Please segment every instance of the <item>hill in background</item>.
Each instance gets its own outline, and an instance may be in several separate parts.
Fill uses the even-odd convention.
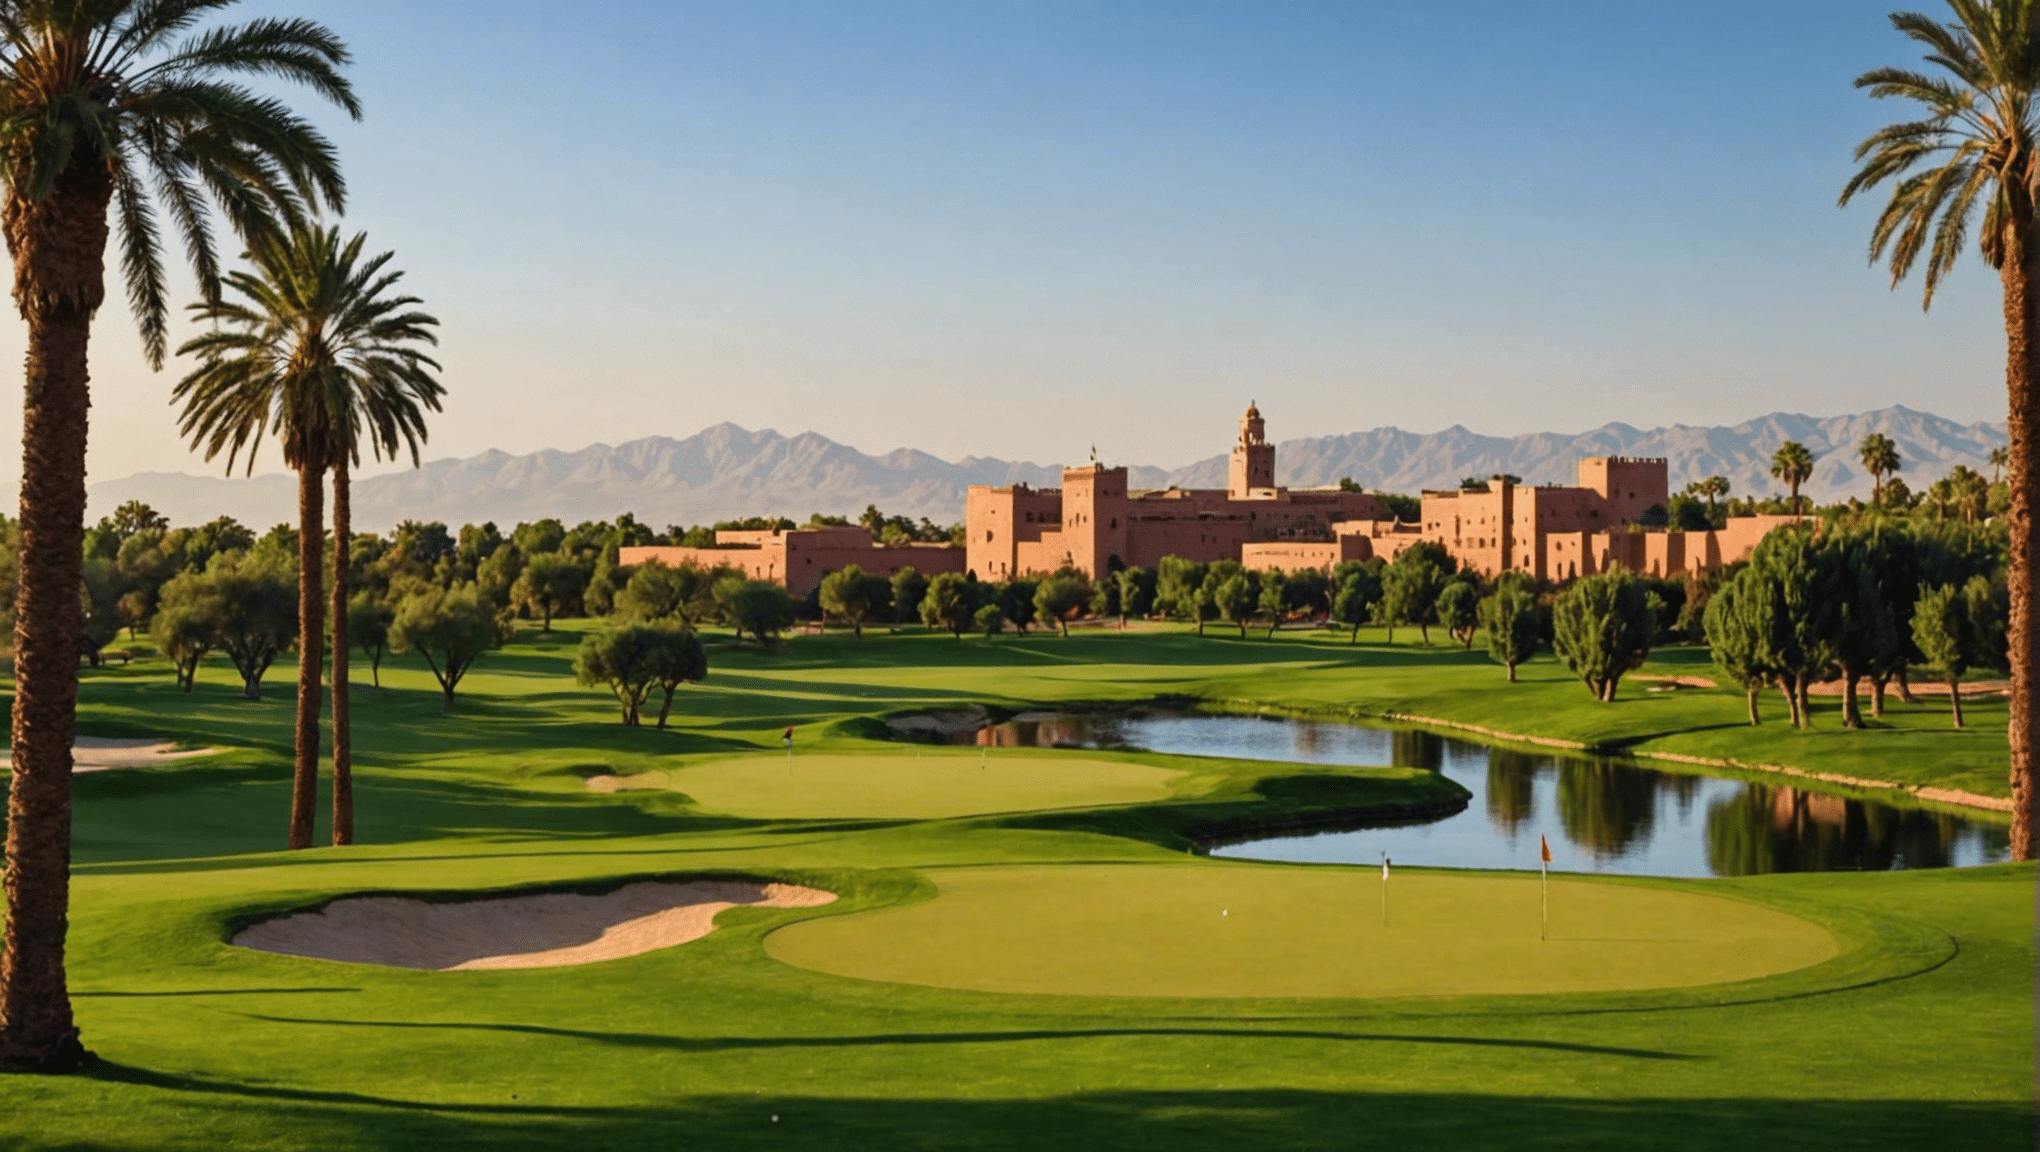
[[[496,451],[356,480],[354,521],[361,530],[383,531],[404,519],[510,523],[552,516],[570,523],[631,512],[650,525],[693,524],[767,513],[801,519],[811,512],[854,515],[872,503],[888,512],[947,523],[961,519],[969,484],[1058,486],[1061,466],[973,457],[951,462],[908,448],[871,456],[812,432],[791,436],[724,423],[683,439],[655,436],[620,444],[512,455]],[[1988,453],[2008,442],[2002,425],[1959,422],[1895,406],[1869,413],[1823,418],[1779,412],[1732,426],[1638,429],[1615,422],[1586,432],[1490,437],[1456,426],[1428,435],[1387,428],[1279,442],[1277,482],[1292,487],[1326,486],[1348,476],[1365,487],[1407,492],[1456,486],[1461,477],[1512,473],[1531,483],[1572,483],[1580,456],[1615,455],[1667,458],[1674,490],[1710,474],[1727,476],[1737,496],[1783,493],[1769,474],[1769,457],[1784,440],[1799,440],[1819,458],[1804,492],[1821,501],[1868,493],[1870,479],[1853,457],[1862,437],[1879,431],[1899,444],[1906,481],[1917,490],[1960,463],[1989,476]],[[144,473],[91,485],[91,516],[101,516],[126,499],[143,499],[178,523],[197,523],[225,513],[258,528],[295,519],[295,480],[280,474],[238,479],[171,473]],[[1222,453],[1173,471],[1132,465],[1129,482],[1136,488],[1225,486],[1227,457]]]

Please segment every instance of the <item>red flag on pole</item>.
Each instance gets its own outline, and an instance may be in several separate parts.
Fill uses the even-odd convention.
[[[1546,837],[1541,835],[1540,838],[1540,848],[1541,862],[1547,864],[1552,862],[1553,857]]]

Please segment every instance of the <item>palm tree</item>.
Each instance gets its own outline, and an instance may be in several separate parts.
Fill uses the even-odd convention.
[[[14,298],[28,328],[21,503],[23,532],[14,639],[13,764],[6,847],[4,955],[0,955],[0,1066],[63,1072],[89,1063],[70,1009],[63,962],[68,902],[71,793],[91,322],[105,295],[105,260],[113,204],[119,204],[118,242],[126,294],[151,364],[162,364],[167,325],[160,211],[181,240],[203,292],[217,291],[213,204],[239,236],[258,236],[322,203],[339,206],[344,192],[331,144],[285,105],[233,81],[238,74],[301,83],[359,116],[352,90],[337,70],[349,55],[329,30],[309,21],[271,19],[194,31],[204,16],[228,0],[0,0],[0,176],[6,184],[0,223],[14,267]]]
[[[300,762],[292,808],[291,846],[309,847],[316,782],[316,729],[320,659],[316,627],[321,550],[318,503],[322,465],[333,470],[334,567],[331,590],[333,725],[333,844],[353,842],[347,617],[351,534],[349,468],[359,461],[364,432],[376,458],[393,457],[406,446],[415,466],[425,434],[423,411],[438,411],[443,389],[431,375],[439,366],[417,346],[436,343],[436,318],[410,309],[417,297],[387,294],[403,273],[385,270],[393,252],[362,261],[363,233],[342,244],[338,230],[297,226],[283,240],[253,245],[250,271],[236,271],[224,278],[229,294],[191,310],[212,329],[182,346],[178,353],[197,356],[201,364],[177,386],[175,396],[187,404],[182,429],[203,443],[209,459],[225,446],[232,458],[246,446],[251,461],[266,427],[281,435],[286,460],[300,475],[300,598],[311,609],[301,613],[300,684],[299,722],[313,724],[311,767]]]
[[[1810,476],[1815,459],[1809,450],[1796,441],[1786,441],[1776,452],[1771,461],[1770,474],[1788,485],[1791,493],[1791,503],[1795,516],[1803,514],[1800,503],[1799,488]]]
[[[1727,477],[1719,475],[1711,475],[1701,480],[1689,483],[1686,490],[1690,494],[1700,496],[1707,501],[1708,518],[1711,526],[1714,520],[1717,499],[1726,497],[1732,489]]]
[[[1926,254],[1923,307],[1930,307],[1937,287],[1956,263],[1980,214],[1980,254],[2000,274],[2007,341],[2009,531],[2010,774],[2014,803],[2012,854],[2021,861],[2035,857],[2033,761],[2040,700],[2036,700],[2035,555],[2040,546],[2033,439],[2040,426],[2040,232],[2034,194],[2040,189],[2040,126],[2035,123],[2035,94],[2040,88],[2040,11],[2032,0],[1948,0],[1956,19],[1946,24],[1912,12],[1890,17],[1896,30],[1925,47],[1932,73],[1889,67],[1863,73],[1854,83],[1875,98],[1901,98],[1923,105],[1924,118],[1894,123],[1871,134],[1855,149],[1862,166],[1843,188],[1840,204],[1889,180],[1894,185],[1873,229],[1870,260],[1887,260],[1894,288]]]
[[[1902,460],[1896,444],[1888,437],[1880,433],[1871,433],[1864,438],[1859,447],[1859,460],[1873,477],[1873,504],[1881,506],[1883,491],[1883,477],[1888,474],[1895,474],[1902,469]]]
[[[2008,458],[2008,450],[2004,447],[1999,447],[1991,450],[1988,455],[1988,461],[1994,469],[1991,483],[1994,487],[2002,478],[2002,473]]]

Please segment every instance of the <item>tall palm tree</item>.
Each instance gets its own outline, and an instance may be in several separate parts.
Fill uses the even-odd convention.
[[[192,307],[193,317],[211,328],[178,349],[200,361],[173,392],[185,406],[180,428],[212,457],[225,448],[231,463],[245,450],[251,462],[265,432],[275,433],[300,485],[300,726],[311,723],[313,760],[299,763],[291,817],[291,847],[309,847],[316,790],[316,742],[321,656],[318,624],[323,536],[321,498],[325,471],[334,472],[334,569],[332,591],[334,719],[334,844],[352,843],[351,741],[348,736],[346,615],[349,554],[349,465],[359,461],[363,437],[378,459],[408,447],[415,465],[425,433],[423,411],[438,410],[442,388],[432,375],[439,367],[419,346],[436,343],[436,318],[411,309],[418,299],[389,292],[403,274],[385,270],[392,252],[363,261],[364,234],[342,243],[337,229],[299,225],[282,238],[252,245],[249,270],[228,273],[221,298]]]
[[[1872,231],[1871,262],[1886,260],[1894,288],[1926,254],[1923,307],[1930,307],[1936,289],[1960,256],[1977,218],[1980,254],[2000,274],[2007,341],[2009,531],[2010,773],[2014,802],[2013,855],[2022,860],[2035,857],[2034,745],[2040,712],[2040,680],[2036,680],[2035,562],[2040,536],[2035,514],[2040,482],[2033,466],[2033,438],[2040,428],[2040,229],[2035,195],[2040,191],[2040,124],[2036,124],[2035,95],[2040,88],[2040,6],[2033,0],[1948,0],[1955,19],[1944,24],[1917,13],[1893,14],[1893,27],[1925,48],[1931,72],[1888,67],[1864,73],[1854,83],[1875,98],[1899,98],[1921,104],[1925,116],[1889,125],[1871,134],[1855,150],[1861,167],[1843,188],[1840,203],[1891,180],[1892,191]]]
[[[1896,444],[1888,437],[1880,433],[1871,433],[1864,438],[1859,447],[1859,460],[1873,477],[1873,504],[1881,506],[1883,491],[1883,477],[1888,474],[1895,474],[1902,469],[1902,460]]]
[[[1791,493],[1791,503],[1795,517],[1802,514],[1799,493],[1800,486],[1810,477],[1815,458],[1805,446],[1795,441],[1785,441],[1773,456],[1770,468],[1771,475],[1788,485]]]
[[[2001,480],[2003,471],[2008,459],[2008,450],[2002,446],[1991,450],[1988,456],[1988,461],[1994,469],[1991,482],[1993,486]]]
[[[338,69],[349,57],[339,39],[314,22],[274,19],[199,29],[200,21],[230,0],[0,0],[0,225],[15,269],[13,295],[28,330],[20,514],[23,528],[14,638],[13,762],[6,845],[4,954],[0,954],[0,1065],[62,1072],[90,1062],[73,1022],[64,973],[77,653],[91,322],[105,295],[105,253],[116,203],[121,271],[149,360],[160,368],[167,339],[161,212],[181,241],[203,292],[217,291],[214,205],[243,238],[263,234],[323,202],[338,207],[344,190],[330,143],[279,101],[234,82],[237,75],[301,83],[358,116],[358,104]]]

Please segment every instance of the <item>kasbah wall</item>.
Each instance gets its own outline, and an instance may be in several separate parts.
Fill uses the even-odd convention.
[[[967,568],[985,580],[1003,580],[1073,567],[1095,578],[1113,565],[1155,567],[1167,554],[1204,562],[1232,558],[1255,570],[1325,568],[1347,560],[1390,559],[1418,540],[1435,541],[1464,565],[1487,576],[1514,569],[1543,580],[1562,581],[1616,567],[1663,577],[1707,571],[1747,557],[1763,536],[1791,516],[1733,517],[1722,530],[1701,532],[1630,531],[1643,513],[1669,504],[1667,463],[1662,459],[1595,457],[1579,461],[1577,486],[1525,486],[1493,479],[1485,490],[1424,491],[1419,524],[1398,523],[1371,494],[1326,490],[1292,490],[1274,485],[1274,450],[1257,406],[1243,415],[1225,490],[1128,491],[1126,469],[1092,465],[1064,470],[1062,489],[971,486],[966,519]]]
[[[1633,572],[1670,576],[1707,571],[1747,557],[1762,537],[1791,516],[1732,517],[1722,531],[1637,533],[1628,527],[1649,509],[1669,504],[1666,460],[1595,457],[1579,461],[1577,486],[1525,486],[1492,479],[1485,490],[1425,491],[1419,524],[1400,523],[1372,494],[1331,490],[1294,490],[1274,485],[1275,455],[1258,408],[1250,405],[1240,422],[1226,489],[1129,492],[1126,469],[1093,464],[1064,470],[1062,489],[973,486],[968,491],[965,545],[880,546],[861,526],[719,532],[714,548],[647,546],[620,549],[619,564],[726,565],[804,596],[828,573],[852,564],[887,577],[908,566],[927,576],[954,571],[996,582],[1073,567],[1094,578],[1118,564],[1154,568],[1169,554],[1203,562],[1232,558],[1255,570],[1325,569],[1348,560],[1391,559],[1420,539],[1437,542],[1464,565],[1488,577],[1510,569],[1555,582],[1621,567]]]

